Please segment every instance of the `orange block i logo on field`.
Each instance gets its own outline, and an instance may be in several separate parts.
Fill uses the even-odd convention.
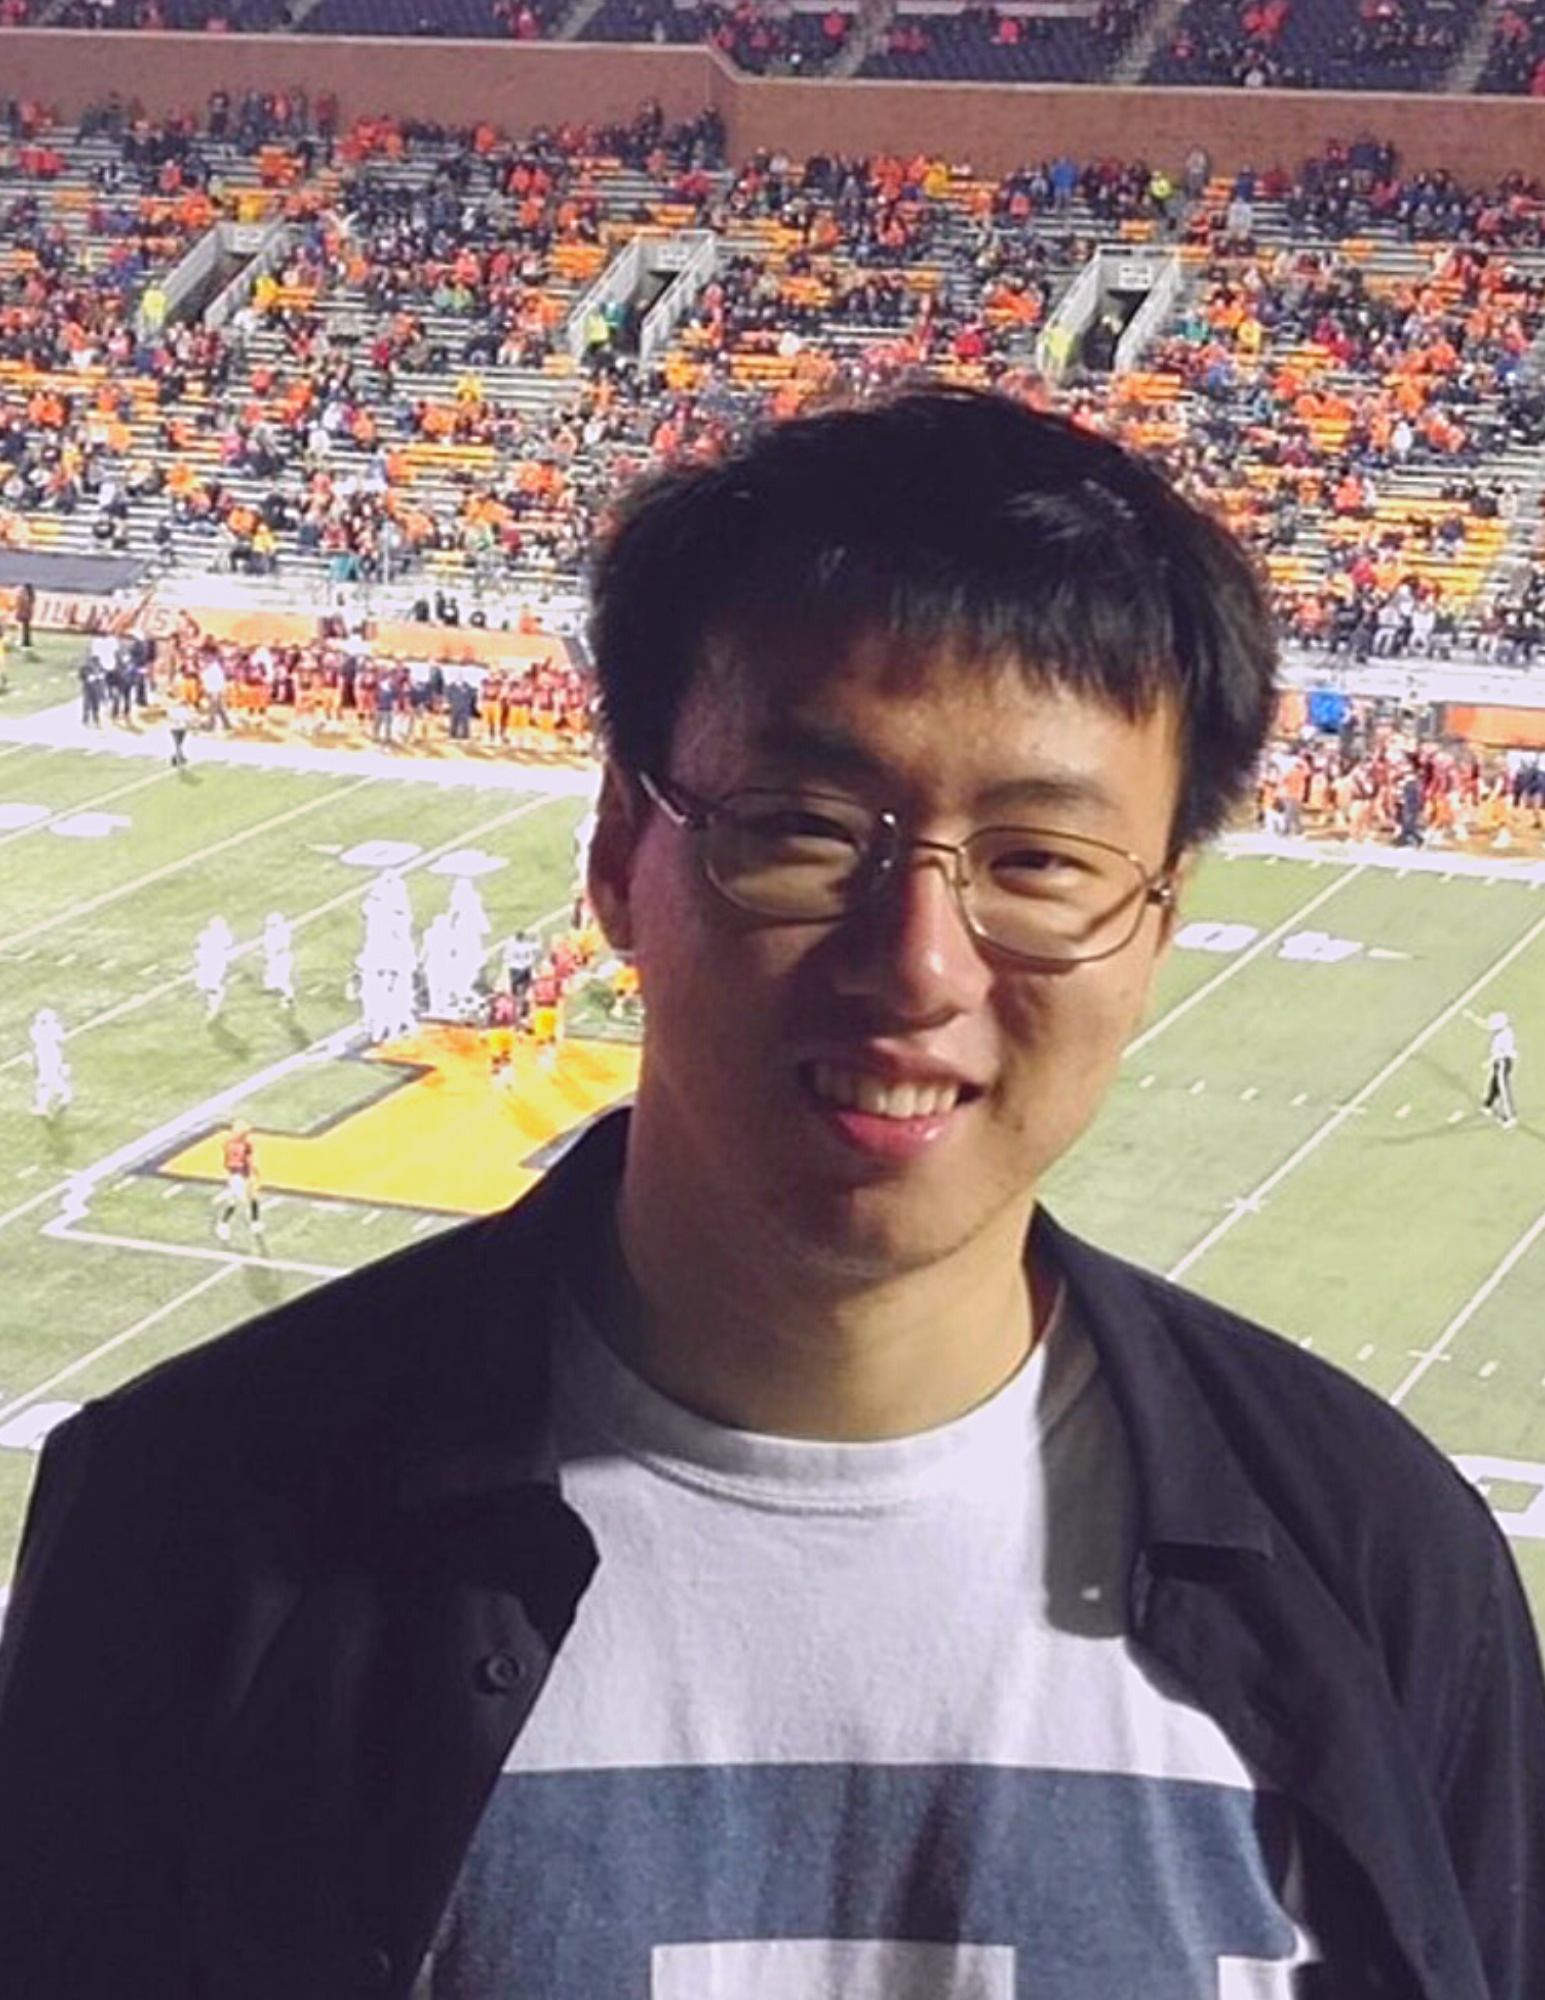
[[[568,1040],[550,1065],[525,1044],[517,1044],[506,1070],[492,1071],[485,1036],[475,1029],[432,1025],[407,1038],[370,1051],[366,1059],[396,1071],[397,1082],[374,1100],[307,1133],[258,1128],[255,1134],[258,1168],[264,1191],[470,1215],[492,1212],[515,1200],[535,1184],[567,1139],[592,1119],[631,1096],[636,1084],[640,1052],[634,1043]],[[161,1164],[159,1171],[174,1178],[216,1182],[224,1178],[218,1132],[212,1132]]]

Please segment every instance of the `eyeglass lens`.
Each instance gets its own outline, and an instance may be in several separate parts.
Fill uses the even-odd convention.
[[[1027,957],[1070,960],[1118,949],[1136,931],[1149,885],[1141,866],[1124,852],[1081,836],[1018,827],[978,829],[956,851],[939,844],[971,927],[985,940]],[[718,803],[708,824],[705,862],[711,881],[733,902],[756,913],[808,921],[837,918],[878,893],[908,848],[885,819],[856,802],[816,795],[767,791],[741,793]]]

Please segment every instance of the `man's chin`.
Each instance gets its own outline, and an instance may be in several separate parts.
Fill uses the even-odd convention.
[[[890,1184],[851,1187],[791,1208],[780,1203],[775,1225],[800,1276],[852,1290],[895,1281],[943,1262],[966,1246],[979,1231],[941,1209],[936,1190],[900,1189]]]

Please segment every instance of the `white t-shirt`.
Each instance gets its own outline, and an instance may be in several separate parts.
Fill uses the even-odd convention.
[[[602,1562],[477,1831],[433,1953],[433,2000],[1054,2000],[1280,2000],[1314,1947],[1295,1917],[1293,1815],[1281,1797],[1263,1792],[1226,1737],[1126,1639],[1123,1595],[1133,1541],[1133,1493],[1122,1436],[1089,1340],[1065,1313],[1006,1387],[961,1419],[901,1441],[824,1443],[748,1434],[705,1421],[649,1388],[572,1311],[558,1335],[556,1371],[563,1489],[596,1536]]]

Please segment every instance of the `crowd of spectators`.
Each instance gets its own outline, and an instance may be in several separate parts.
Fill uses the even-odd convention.
[[[1491,46],[1478,85],[1478,90],[1503,94],[1545,96],[1545,0],[1507,0],[1496,15]]]
[[[749,417],[926,368],[1047,395],[1033,367],[1035,337],[1063,283],[1102,235],[1129,225],[1176,230],[1203,254],[1188,295],[1135,381],[1072,381],[1071,407],[1161,452],[1255,541],[1274,570],[1286,628],[1301,644],[1355,657],[1483,647],[1499,660],[1533,658],[1542,606],[1532,585],[1494,607],[1477,597],[1519,503],[1515,489],[1483,474],[1484,459],[1509,440],[1545,440],[1545,403],[1521,365],[1545,322],[1545,289],[1510,254],[1541,243],[1541,190],[1518,177],[1479,192],[1444,174],[1401,175],[1390,148],[1364,136],[1285,175],[1241,172],[1221,192],[1202,153],[1173,178],[1143,161],[1043,159],[993,182],[960,175],[942,158],[755,155],[726,177],[714,118],[670,128],[656,105],[613,130],[541,130],[512,142],[485,126],[459,134],[373,119],[340,129],[335,105],[284,92],[212,100],[206,118],[150,126],[119,104],[95,115],[89,279],[74,239],[49,212],[46,171],[23,176],[5,217],[15,253],[0,294],[0,538],[22,539],[29,516],[87,514],[97,545],[127,551],[154,518],[154,555],[193,548],[208,565],[265,576],[309,556],[341,582],[453,571],[491,587],[513,571],[572,574],[618,483],[659,458],[714,449]],[[535,419],[488,387],[488,371],[559,363],[563,259],[599,269],[619,227],[595,163],[605,155],[639,164],[671,211],[757,241],[725,258],[658,361],[641,366],[609,322],[550,409]],[[273,165],[271,198],[293,222],[288,252],[223,330],[135,319],[156,265],[243,193],[228,164],[234,152]],[[1410,279],[1372,279],[1352,244],[1256,248],[1252,214],[1269,198],[1298,232],[1335,239],[1365,228],[1438,241]],[[1406,475],[1426,468],[1440,483],[1419,506],[1398,497]],[[50,137],[24,119],[16,143],[47,153]],[[325,204],[310,170],[331,172]]]
[[[1476,11],[1477,0],[1189,0],[1144,75],[1149,84],[1234,85],[1246,88],[1440,89],[1461,50]]]
[[[744,72],[779,75],[824,75],[851,48],[863,11],[850,0],[800,6],[792,0],[603,0],[598,8],[576,10],[574,0],[243,0],[65,0],[48,13],[49,26],[92,30],[180,31],[536,40],[562,37],[662,45],[708,43]],[[1188,0],[1146,65],[1145,83],[1382,91],[1442,89],[1465,45],[1482,0]],[[991,0],[893,10],[878,41],[864,47],[858,73],[876,77],[1088,82],[1107,76],[1149,14],[1155,0],[1099,0],[1089,14],[1047,14]],[[1545,0],[1506,0],[1496,15],[1479,90],[1545,95]],[[0,28],[36,23],[40,0],[0,0]]]
[[[665,45],[707,41],[738,67],[755,74],[819,74],[829,70],[848,45],[858,18],[853,4],[800,8],[776,0],[705,0],[705,4],[676,5],[676,0],[608,0],[584,22],[579,33],[583,40],[629,41]]]
[[[292,0],[64,0],[63,6],[50,15],[48,26],[93,31],[129,30],[228,33],[268,33],[286,30],[291,24]]]
[[[859,71],[864,76],[948,80],[968,77],[1006,81],[1089,82],[1107,75],[1147,10],[1147,0],[1101,0],[1091,13],[1068,17],[1001,8],[989,0],[968,0],[964,6],[894,13],[881,46],[868,52]]]

